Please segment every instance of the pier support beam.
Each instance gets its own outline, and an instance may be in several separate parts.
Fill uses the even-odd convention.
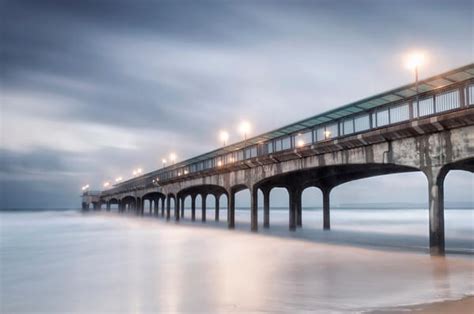
[[[202,212],[201,216],[201,220],[202,222],[206,222],[206,210],[207,212],[206,206],[206,202],[207,194],[203,193],[202,195],[201,193],[201,212]]]
[[[174,211],[175,221],[179,221],[180,219],[180,200],[177,196],[175,199],[175,209]]]
[[[181,199],[181,218],[184,218],[184,214],[185,202],[185,196],[182,196]]]
[[[296,196],[296,205],[295,203],[296,209],[296,223],[297,227],[302,227],[302,192],[300,189],[296,189],[298,190],[295,190]]]
[[[220,195],[216,194],[215,197],[215,221],[219,221],[220,202]]]
[[[430,167],[423,170],[428,180],[429,206],[429,240],[430,254],[435,256],[444,255],[445,253],[445,242],[444,219],[444,181],[447,171],[439,167]]]
[[[166,197],[162,197],[161,200],[161,216],[164,217],[165,217],[165,201]]]
[[[234,229],[235,227],[235,194],[232,190],[230,193],[229,191],[228,204],[228,215],[227,219],[228,225],[228,229]]]
[[[289,196],[289,229],[290,231],[294,231],[296,230],[297,214],[298,194],[296,188],[288,188]]]
[[[256,187],[252,187],[251,190],[251,201],[250,199],[251,205],[251,231],[256,232],[258,231],[258,188]]]
[[[191,197],[191,220],[194,221],[195,221],[196,215],[195,213],[196,209],[196,194],[192,194]]]
[[[171,208],[170,210],[171,204],[171,197],[169,196],[167,196],[166,201],[166,220],[170,220],[170,212]]]
[[[263,227],[265,228],[269,228],[270,224],[270,190],[269,188],[267,189],[263,189],[263,198],[264,198],[263,203],[264,209],[263,207],[264,212],[264,216]]]
[[[323,199],[323,229],[326,230],[330,230],[330,193],[332,188],[322,188],[321,191],[322,191]]]
[[[159,198],[156,198],[154,201],[154,215],[157,216],[158,216],[158,210]]]

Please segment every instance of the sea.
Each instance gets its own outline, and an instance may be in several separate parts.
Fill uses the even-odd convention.
[[[294,232],[288,231],[288,210],[271,210],[269,230],[262,227],[263,213],[259,212],[259,232],[250,232],[250,213],[248,209],[237,209],[235,230],[227,230],[226,209],[220,211],[221,221],[214,221],[214,210],[207,210],[207,223],[200,222],[200,210],[197,210],[197,221],[191,222],[189,209],[179,222],[146,214],[142,216],[101,211],[60,210],[0,211],[0,313],[287,313],[367,313],[402,306],[457,299],[474,294],[474,211],[470,209],[445,209],[446,257],[431,257],[428,251],[428,210],[421,209],[331,209],[331,231],[323,231],[321,209],[303,209],[303,226]]]

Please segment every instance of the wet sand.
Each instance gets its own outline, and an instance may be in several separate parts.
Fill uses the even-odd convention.
[[[458,300],[446,301],[416,305],[412,306],[392,308],[390,309],[376,310],[368,313],[379,314],[409,313],[412,312],[422,314],[432,314],[436,313],[443,314],[470,314],[474,313],[474,296],[468,296]]]

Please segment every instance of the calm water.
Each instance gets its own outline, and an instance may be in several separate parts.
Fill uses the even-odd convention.
[[[76,211],[48,212],[1,213],[0,264],[0,313],[106,313],[197,312],[205,313],[264,312],[298,313],[303,312],[360,312],[393,306],[459,298],[474,293],[474,210],[446,210],[447,249],[453,252],[445,258],[433,258],[426,254],[428,225],[427,210],[372,210],[332,210],[332,231],[322,232],[321,210],[303,212],[303,228],[294,233],[287,232],[287,211],[271,211],[271,230],[260,229],[258,234],[249,232],[249,212],[237,211],[237,231],[227,231],[224,222],[213,222],[213,210],[208,210],[208,223],[182,221],[178,224],[154,218],[101,213],[82,214]]]

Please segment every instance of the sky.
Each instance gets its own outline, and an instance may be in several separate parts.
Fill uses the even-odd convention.
[[[99,189],[104,182],[120,176],[130,177],[133,169],[140,167],[146,172],[161,167],[161,159],[173,152],[182,160],[219,147],[218,130],[229,130],[231,143],[240,140],[236,127],[244,119],[250,122],[255,135],[345,104],[413,81],[413,74],[403,67],[403,59],[409,51],[420,50],[427,54],[427,64],[419,71],[422,78],[473,62],[473,1],[467,1],[210,1],[123,1],[47,1],[0,0],[1,30],[1,123],[0,208],[74,208],[79,206],[81,187],[86,184]],[[333,190],[333,203],[427,202],[427,181],[421,173],[377,177],[345,184]],[[448,174],[445,201],[473,202],[474,174],[457,171]],[[287,205],[287,195],[277,192],[271,202],[276,205]],[[310,201],[319,202],[317,195]]]

